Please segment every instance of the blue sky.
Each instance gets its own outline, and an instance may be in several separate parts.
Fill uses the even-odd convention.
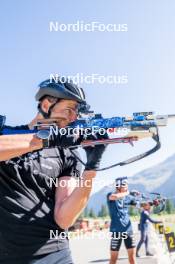
[[[96,112],[101,112],[105,116],[129,115],[137,111],[154,111],[160,114],[175,113],[174,105],[175,91],[174,93],[175,81],[174,77],[175,45],[174,29],[175,19],[174,14],[175,2],[171,0],[167,2],[162,0],[147,0],[143,1],[133,0],[112,0],[108,2],[103,0],[76,1],[36,0],[25,1],[19,0],[2,0],[0,4],[1,10],[1,39],[0,46],[1,58],[0,62],[1,66],[1,96],[0,113],[6,115],[8,124],[19,124],[29,122],[34,116],[36,112],[36,103],[34,99],[38,84],[52,73],[60,73],[64,75],[72,75],[78,73],[88,74],[97,73],[102,75],[115,74],[128,74],[128,85],[101,85],[97,84],[93,85],[83,84],[86,92],[88,101]],[[97,179],[113,179],[117,176],[126,175],[131,175],[143,169],[156,164],[175,152],[174,148],[175,138],[174,140],[175,125],[171,124],[168,128],[161,129],[162,148],[159,152],[148,158],[129,166],[115,169],[99,174]],[[63,23],[75,23],[79,20],[88,23],[94,21],[105,23],[128,24],[128,32],[49,32],[49,21],[56,21]],[[150,147],[150,142],[144,141],[136,144],[134,149],[129,146],[112,146],[106,152],[104,164],[129,157]]]

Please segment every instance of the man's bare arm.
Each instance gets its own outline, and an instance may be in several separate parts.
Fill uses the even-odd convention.
[[[128,195],[129,195],[129,191],[125,192],[117,193],[114,193],[109,196],[109,200],[116,200],[121,199]]]
[[[56,223],[62,228],[65,229],[69,228],[75,221],[78,217],[87,204],[92,188],[93,180],[96,175],[96,171],[84,171],[82,178],[81,180],[80,178],[81,184],[80,183],[79,186],[71,188],[61,187],[57,187],[55,201],[55,207],[54,214]]]
[[[42,140],[38,139],[35,136],[34,138],[34,134],[23,134],[19,135],[8,135],[0,136],[0,161],[4,161],[24,154],[30,152],[41,149],[42,147]]]

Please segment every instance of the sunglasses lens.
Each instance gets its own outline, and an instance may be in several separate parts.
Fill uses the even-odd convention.
[[[84,113],[84,114],[88,113],[90,109],[90,105],[89,105],[85,103],[80,103],[78,106],[78,112],[80,113]]]
[[[126,187],[127,185],[127,183],[125,182],[119,182],[121,183],[116,183],[115,187],[116,185],[116,188]]]

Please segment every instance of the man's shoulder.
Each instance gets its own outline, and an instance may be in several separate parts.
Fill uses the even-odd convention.
[[[56,158],[60,159],[60,158],[64,160],[64,162],[66,158],[71,158],[71,160],[74,159],[76,159],[76,157],[80,158],[80,154],[79,154],[78,150],[74,150],[70,151],[69,148],[64,148],[57,146],[49,148],[44,148],[40,150],[37,150],[37,152],[38,152],[42,155],[47,156],[51,158]]]
[[[109,194],[108,192],[106,196],[107,200],[108,201],[109,201],[109,197],[112,193],[113,192],[109,192]]]
[[[145,210],[144,209],[141,213],[141,215],[145,216],[149,216],[149,212]]]

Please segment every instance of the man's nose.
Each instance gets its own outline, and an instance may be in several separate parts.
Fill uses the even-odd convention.
[[[71,120],[72,122],[76,121],[78,117],[77,113],[73,112],[71,114]]]

